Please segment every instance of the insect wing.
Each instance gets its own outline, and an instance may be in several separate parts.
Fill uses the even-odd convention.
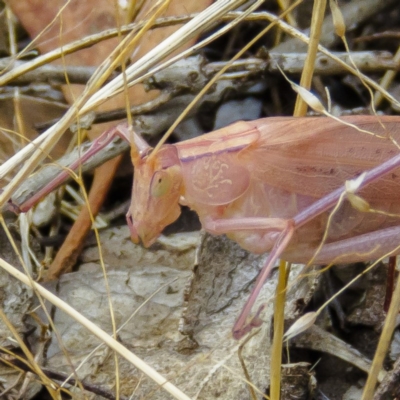
[[[291,192],[316,198],[320,198],[344,184],[346,180],[352,179],[398,153],[398,149],[391,139],[400,140],[399,117],[382,117],[383,127],[379,123],[376,116],[351,116],[342,120],[356,125],[360,128],[369,131],[375,135],[365,133],[330,118],[286,118],[259,120],[260,139],[240,152],[239,157],[242,165],[247,165],[253,177],[271,185]],[[366,188],[361,194],[369,199],[381,199],[384,192],[387,199],[397,200],[400,193],[400,171],[394,173],[384,177],[377,183]]]

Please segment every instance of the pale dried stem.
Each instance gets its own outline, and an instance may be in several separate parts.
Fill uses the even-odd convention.
[[[306,348],[314,351],[327,353],[339,358],[355,366],[361,370],[368,373],[371,366],[371,360],[367,359],[362,353],[350,346],[345,342],[329,332],[328,332],[316,325],[312,325],[306,332],[291,340],[290,345],[299,348]],[[383,380],[387,372],[382,369],[377,377],[379,381]]]
[[[382,369],[383,363],[387,354],[393,333],[396,326],[397,318],[400,307],[400,280],[398,276],[396,286],[386,318],[375,354],[371,368],[369,371],[367,381],[364,387],[362,400],[368,400],[372,399],[379,373]]]
[[[121,34],[126,34],[132,31],[139,31],[145,23],[141,22],[122,26],[119,28],[107,30],[70,43],[38,57],[31,61],[15,66],[15,59],[10,59],[6,60],[6,65],[2,65],[1,69],[5,69],[14,68],[0,77],[0,85],[3,85],[13,80],[26,73],[60,58],[64,55],[70,54],[82,49],[92,46],[101,41],[116,37]],[[356,25],[368,18],[373,14],[376,14],[380,8],[387,6],[395,1],[365,0],[367,1],[343,5],[342,8],[346,24]],[[199,14],[191,14],[186,16],[179,16],[160,18],[154,22],[153,29],[172,25],[186,23]],[[334,36],[331,18],[327,17],[323,24],[321,39],[321,43],[328,46],[338,38]],[[277,46],[275,50],[280,53],[294,53],[300,51],[298,44],[297,39],[291,39]],[[246,21],[258,21],[263,18],[262,13],[254,13],[245,17]],[[230,20],[237,17],[237,13],[230,13],[221,17],[221,21]]]
[[[1,258],[0,259],[0,267],[32,289],[38,292],[41,296],[49,301],[58,308],[63,311],[88,329],[92,333],[111,348],[154,381],[177,399],[190,400],[188,396],[183,393],[170,382],[116,340],[110,336],[96,325],[59,298],[43,287],[30,279],[21,272]]]
[[[11,322],[7,317],[3,310],[0,307],[0,317],[1,319],[13,335],[29,362],[31,367],[40,378],[43,383],[46,387],[49,393],[53,399],[58,399],[57,390],[56,386],[43,372],[40,367],[35,360],[33,355],[24,342]],[[0,267],[3,260],[0,258]]]
[[[356,27],[362,22],[374,17],[382,10],[388,7],[392,4],[397,4],[397,0],[361,0],[347,3],[348,4],[341,4],[341,9],[344,19],[345,26]],[[323,46],[328,47],[337,42],[338,38],[336,34],[332,19],[329,14],[324,21],[320,41]],[[278,52],[297,52],[301,51],[306,52],[307,48],[298,41],[303,39],[297,38],[293,38],[282,43],[274,48]],[[307,31],[304,32],[307,36]]]
[[[104,40],[116,37],[121,34],[125,34],[137,31],[144,27],[145,22],[141,22],[122,26],[119,28],[110,29],[84,38],[65,45],[61,48],[58,48],[47,53],[39,56],[28,62],[16,61],[19,59],[10,58],[1,60],[0,67],[3,71],[12,68],[12,69],[0,76],[0,85],[2,86],[11,81],[17,80],[22,76],[28,73],[62,57],[75,52],[92,46]],[[196,14],[183,17],[167,17],[157,19],[153,25],[153,29],[161,27],[184,23],[193,18]],[[92,73],[95,72],[93,68]]]
[[[274,319],[274,333],[271,351],[270,374],[270,396],[271,400],[279,400],[281,396],[281,378],[282,356],[284,325],[284,314],[286,295],[287,273],[285,261],[281,260],[279,267],[279,273],[278,284],[276,288]]]
[[[223,15],[242,4],[245,0],[219,0],[213,4],[168,37],[162,43],[151,50],[144,56],[125,70],[126,81],[124,76],[120,75],[102,88],[87,101],[80,111],[83,114],[91,110],[102,103],[110,97],[122,90],[127,81],[130,86],[135,84],[137,79],[145,74],[155,65],[191,39],[202,33],[223,16]],[[168,61],[167,66],[174,62]]]
[[[301,74],[300,86],[309,90],[311,88],[311,84],[314,72],[315,61],[317,56],[319,42],[322,29],[322,25],[326,7],[326,0],[319,0],[314,3],[310,32],[310,36],[307,50],[307,54],[302,75]],[[305,116],[307,111],[307,105],[300,95],[297,96],[294,113],[292,114],[296,117]]]
[[[387,100],[396,105],[400,107],[398,100],[385,90],[377,83],[365,75],[357,72],[353,67],[334,55],[327,49],[323,46],[319,44],[318,50],[333,60],[337,63],[347,71],[356,76],[361,76],[363,80],[367,83],[373,88],[382,94]],[[306,35],[299,31],[293,28],[286,23],[278,19],[272,14],[264,12],[265,18],[271,21],[276,21],[279,27],[289,34],[305,43],[309,44],[309,39]]]
[[[398,68],[395,70],[387,71],[383,77],[380,82],[380,86],[385,89],[388,89],[390,85],[396,76]],[[378,107],[382,101],[383,99],[382,93],[378,92],[376,92],[374,98],[374,103],[376,107]],[[393,59],[395,62],[400,63],[400,47],[399,47]]]
[[[29,160],[0,195],[0,208],[2,207],[21,182],[29,175],[52,148],[75,118],[84,114],[111,97],[126,84],[125,76],[128,81],[140,81],[144,78],[143,74],[186,42],[208,28],[225,13],[241,4],[244,0],[219,0],[186,24],[127,69],[125,74],[119,76],[93,95],[90,89],[97,85],[95,81],[91,83],[59,122],[49,129],[11,158],[0,167],[0,179],[23,161],[34,150],[39,146]],[[99,71],[104,70],[104,66],[100,66]]]

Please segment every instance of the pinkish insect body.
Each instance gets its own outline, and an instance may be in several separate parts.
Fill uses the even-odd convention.
[[[128,215],[133,241],[141,240],[145,246],[152,244],[164,228],[178,218],[180,213],[179,204],[185,204],[197,212],[205,230],[215,234],[226,234],[248,251],[259,253],[271,251],[278,238],[282,239],[279,250],[274,252],[275,259],[283,251],[282,257],[292,262],[308,262],[319,245],[326,229],[329,214],[325,212],[309,220],[297,229],[291,222],[299,213],[313,206],[315,202],[354,178],[398,154],[399,150],[395,143],[400,140],[399,117],[382,117],[382,126],[375,116],[351,116],[342,119],[372,133],[367,134],[329,118],[268,118],[250,122],[238,122],[229,127],[174,145],[165,145],[155,154],[149,153],[143,157],[134,154],[135,175],[132,202]],[[316,263],[327,263],[336,259],[341,262],[363,261],[382,256],[388,251],[387,246],[379,245],[374,251],[370,251],[369,234],[378,238],[391,228],[399,225],[398,217],[385,214],[400,214],[400,168],[361,190],[360,196],[381,213],[368,213],[357,211],[347,199],[335,214],[329,226],[326,244],[316,258]],[[256,297],[254,292],[234,329],[234,335],[237,339],[252,328],[246,324],[247,316]],[[361,237],[356,248],[349,239]]]
[[[315,201],[362,173],[395,155],[399,150],[389,138],[400,139],[400,131],[397,127],[398,117],[384,117],[384,129],[373,116],[343,118],[376,135],[368,135],[328,118],[271,118],[250,122],[240,122],[228,127],[191,140],[172,145],[164,145],[158,153],[134,158],[135,176],[130,214],[133,230],[133,238],[136,242],[139,236],[146,246],[152,244],[162,230],[179,216],[179,202],[187,205],[197,212],[205,229],[216,234],[225,233],[247,250],[257,253],[270,251],[278,235],[286,227],[286,222]],[[333,242],[397,224],[399,219],[381,214],[368,215],[355,210],[347,201],[335,216],[330,228],[327,242]],[[400,203],[397,198],[400,194],[400,174],[392,174],[363,190],[361,196],[368,201],[371,207],[392,214],[400,214]],[[296,235],[286,252],[290,261],[305,262],[309,256],[303,256],[304,250],[313,249],[318,245],[326,228],[327,214],[318,219],[308,222]]]
[[[342,122],[329,118],[267,118],[249,122],[240,122],[197,138],[172,145],[164,145],[152,152],[147,143],[123,124],[104,133],[83,156],[85,160],[108,143],[117,134],[132,142],[131,156],[135,169],[132,200],[127,219],[133,241],[149,246],[155,241],[164,228],[176,220],[180,214],[180,205],[187,205],[196,211],[205,230],[214,234],[226,234],[247,250],[257,253],[272,252],[256,282],[255,287],[233,329],[233,336],[238,339],[259,323],[259,310],[249,324],[247,320],[257,296],[277,258],[281,256],[288,261],[308,263],[312,257],[315,264],[342,263],[371,260],[387,255],[400,253],[400,201],[400,150],[400,117],[351,116],[342,118]],[[345,192],[343,185],[364,172],[368,171],[359,182],[358,195],[367,202],[372,212],[358,212],[346,197],[327,225],[329,213]],[[67,173],[63,173],[20,207],[21,211],[29,208],[64,179]],[[314,255],[326,231],[327,235],[322,249]],[[79,160],[70,167],[77,168]]]

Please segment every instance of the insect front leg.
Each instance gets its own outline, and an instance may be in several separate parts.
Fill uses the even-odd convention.
[[[219,219],[205,218],[202,222],[204,229],[211,233],[219,234],[244,231],[251,232],[255,230],[266,232],[262,235],[258,235],[258,239],[259,243],[252,243],[252,252],[256,247],[260,248],[258,252],[265,252],[265,248],[272,248],[268,258],[262,268],[257,278],[255,285],[232,330],[233,337],[238,340],[250,331],[255,327],[260,326],[261,322],[259,315],[264,307],[262,305],[253,317],[249,321],[249,317],[252,308],[264,284],[268,278],[275,263],[287,246],[291,239],[294,233],[294,223],[291,219],[275,218],[265,218],[253,217],[251,218]]]
[[[106,131],[93,141],[87,151],[67,168],[70,170],[75,170],[94,155],[113,141],[115,137],[119,137],[135,145],[139,152],[144,151],[148,146],[146,142],[130,130],[127,123],[123,123]],[[20,212],[26,212],[31,208],[45,196],[66,181],[70,175],[70,173],[66,168],[56,176],[53,180],[48,183],[27,200],[21,204],[12,204],[12,206]]]
[[[215,235],[245,232],[246,234],[246,239],[242,240],[235,237],[235,239],[241,246],[254,253],[264,253],[273,247],[279,236],[287,227],[292,224],[290,220],[282,218],[274,218],[250,217],[223,219],[214,219],[211,217],[206,217],[201,219],[202,227],[208,232]],[[255,231],[264,233],[257,233],[254,237],[250,234]]]

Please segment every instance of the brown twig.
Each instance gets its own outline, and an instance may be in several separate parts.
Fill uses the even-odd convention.
[[[46,281],[58,278],[62,274],[71,271],[80,253],[84,243],[84,239],[91,228],[92,222],[91,216],[89,212],[88,205],[85,205],[81,211],[75,223],[71,229],[68,235],[50,267],[46,276]],[[88,201],[92,215],[96,217],[104,201],[110,187],[116,171],[122,159],[122,155],[110,160],[95,170],[93,183],[88,197]]]

